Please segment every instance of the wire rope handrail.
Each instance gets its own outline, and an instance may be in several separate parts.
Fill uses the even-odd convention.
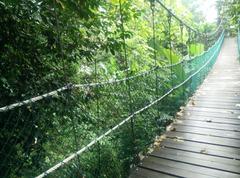
[[[192,57],[194,58],[187,59],[184,57],[178,62],[171,65],[161,66],[157,66],[152,68],[152,69],[142,72],[136,74],[132,76],[120,79],[111,79],[107,81],[104,81],[95,83],[77,84],[68,84],[55,90],[51,91],[41,95],[36,96],[26,100],[21,101],[8,105],[1,107],[0,108],[0,113],[2,112],[6,112],[15,108],[30,104],[34,103],[41,100],[58,94],[58,93],[77,88],[81,88],[94,87],[106,85],[118,84],[124,82],[128,80],[131,80],[135,78],[147,75],[155,70],[164,69],[170,68],[178,65],[181,64],[186,61],[190,61],[194,60],[196,56]],[[210,48],[207,50],[208,51]]]
[[[17,102],[16,103],[1,107],[0,110],[0,112],[6,112],[15,108],[34,103],[43,99],[56,95],[60,92],[77,88],[79,88],[94,87],[106,85],[118,84],[124,82],[128,80],[131,80],[135,78],[147,75],[152,72],[156,70],[169,68],[180,64],[186,60],[181,60],[181,61],[171,65],[161,66],[153,67],[152,69],[136,74],[132,76],[120,79],[109,79],[111,80],[96,83],[78,84],[69,84],[57,89],[47,93],[37,96],[33,97],[29,99]]]

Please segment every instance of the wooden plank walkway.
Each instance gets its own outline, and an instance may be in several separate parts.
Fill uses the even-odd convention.
[[[173,123],[171,131],[165,132],[165,139],[160,143],[160,147],[156,149],[145,158],[131,174],[129,178],[159,178],[178,177],[205,178],[210,177],[233,178],[240,178],[240,65],[237,59],[237,46],[236,39],[228,38],[225,41],[217,61],[213,69],[202,85],[188,104],[184,110],[183,115]]]

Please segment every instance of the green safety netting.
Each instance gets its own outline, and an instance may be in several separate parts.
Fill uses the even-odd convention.
[[[162,11],[161,4],[151,5],[152,16],[160,16],[163,20],[159,22],[152,21],[157,27],[146,24],[157,34],[150,33],[146,35],[148,48],[145,52],[149,53],[149,60],[155,58],[155,64],[151,68],[138,73],[126,69],[126,77],[114,78],[101,83],[96,73],[95,83],[74,85],[69,85],[50,93],[8,106],[0,108],[0,113],[2,128],[0,136],[1,143],[0,150],[1,157],[0,168],[0,177],[32,177],[40,175],[39,177],[90,177],[127,177],[131,167],[138,164],[140,157],[148,151],[149,146],[173,119],[180,106],[184,105],[203,81],[217,59],[224,37],[220,30],[204,42],[203,36],[185,24],[170,11]],[[162,34],[169,38],[169,44],[164,44],[165,48],[157,49],[163,53],[154,55],[153,51],[157,51],[156,46],[151,43],[161,42]],[[181,47],[171,43],[175,37],[172,30],[178,31],[179,36],[178,43]],[[134,57],[130,48],[122,52],[127,56]],[[142,59],[141,56],[137,56],[131,61]],[[179,29],[172,29],[174,24],[179,27]],[[207,51],[201,52],[204,46]],[[176,54],[182,57],[177,60]],[[140,49],[143,42],[139,41]],[[144,18],[151,17],[149,13]],[[124,27],[120,33],[124,34]],[[162,31],[157,31],[163,27]],[[188,37],[183,38],[183,34]],[[118,58],[123,57],[119,54]],[[153,10],[156,5],[156,11]]]
[[[9,111],[1,112],[1,118],[6,118],[8,115],[9,120],[5,124],[1,134],[4,135],[4,129],[11,127],[12,131],[11,135],[6,136],[5,144],[1,146],[1,151],[6,153],[1,162],[1,167],[7,170],[5,177],[32,177],[42,173],[40,177],[75,177],[81,175],[88,177],[126,177],[131,165],[137,164],[139,160],[139,153],[143,154],[147,152],[150,144],[154,141],[155,137],[163,132],[165,128],[172,120],[174,115],[180,106],[184,104],[202,82],[211,69],[217,58],[224,38],[224,32],[213,46],[206,51],[199,55],[194,57],[184,57],[179,63],[164,67],[157,67],[147,72],[121,80],[112,81],[97,85],[91,85],[84,88],[67,90],[56,94],[50,98],[45,100]],[[50,128],[43,138],[41,131],[41,123],[49,122],[53,119]],[[20,166],[9,167],[9,163],[14,166],[15,162],[11,162],[14,158],[18,147],[17,155],[23,157],[15,163]],[[17,140],[22,138],[25,138],[26,143],[30,142],[32,144],[22,148]],[[25,117],[32,121],[32,126],[27,125],[22,119]],[[44,151],[43,152],[36,147],[38,142],[42,142]],[[34,130],[39,130],[39,135],[32,135]],[[59,106],[64,106],[64,111],[58,110]],[[22,130],[17,129],[17,125],[22,125]],[[14,122],[10,121],[15,118],[19,118]],[[95,97],[89,95],[89,93],[96,95]],[[104,118],[112,118],[110,121]],[[75,154],[80,150],[79,155]],[[49,172],[44,172],[50,168]],[[33,162],[37,160],[37,164]],[[32,138],[34,142],[30,141]]]
[[[213,46],[200,55],[189,59],[184,59],[179,63],[170,67],[164,68],[159,68],[145,76],[131,80],[131,86],[133,109],[137,113],[132,116],[133,120],[127,118],[123,124],[120,117],[116,117],[116,122],[111,123],[112,130],[102,129],[100,137],[94,136],[93,145],[91,141],[90,146],[85,141],[86,147],[82,152],[80,149],[79,156],[73,154],[65,160],[41,175],[42,176],[56,177],[66,175],[65,177],[73,176],[77,174],[82,174],[88,177],[125,177],[128,173],[126,168],[133,164],[137,164],[139,160],[138,156],[140,152],[143,154],[147,151],[149,144],[153,142],[156,135],[162,132],[164,126],[171,122],[172,118],[170,115],[175,113],[179,106],[184,103],[194,92],[208,74],[215,62],[220,51],[224,38],[224,32]],[[116,105],[116,110],[108,110],[108,107],[101,103],[100,104],[99,112],[101,113],[100,117],[106,117],[110,115],[118,116],[118,113],[128,109],[128,107],[119,109],[118,105],[123,105],[127,101],[118,101],[124,94],[125,86],[121,91],[119,87],[111,86],[118,90],[113,90],[112,94],[119,96],[111,103]],[[155,76],[157,72],[159,77],[163,79],[159,79],[159,96],[156,97],[155,92],[150,90],[155,87]],[[172,80],[162,82],[165,75],[169,75],[172,69]],[[105,85],[97,90],[102,93],[109,91]],[[105,126],[110,124],[105,121],[101,121]],[[141,99],[134,95],[142,95]],[[118,125],[113,124],[118,123]]]

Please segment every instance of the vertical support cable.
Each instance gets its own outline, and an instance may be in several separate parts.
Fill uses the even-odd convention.
[[[191,30],[192,29],[188,28],[188,36],[189,34],[188,41],[188,50],[189,60],[191,57]]]
[[[123,47],[124,53],[125,65],[126,69],[130,68],[130,66],[128,64],[127,52],[126,45],[125,32],[123,16],[122,1],[123,0],[119,0],[120,13],[121,29],[122,33],[121,37],[123,41]],[[130,112],[131,115],[133,113],[132,102],[131,89],[130,82],[131,81],[127,80],[126,81],[128,96],[128,101]],[[134,124],[134,119],[132,116],[131,121],[131,126],[132,142],[132,149],[134,155],[135,153],[135,141]],[[129,70],[126,70],[126,76],[128,79],[129,75]]]
[[[191,57],[191,49],[192,35],[191,30],[192,29],[188,28],[188,36],[189,34],[188,41],[188,49],[189,59],[190,61],[187,61],[188,65],[188,69],[189,68],[188,70],[190,70],[188,73],[188,75],[189,77],[192,73],[192,63],[190,62],[192,62],[191,59],[192,55]],[[192,78],[188,84],[190,86],[186,86],[188,87],[188,96],[186,97],[189,97],[189,92],[191,95],[191,88]]]
[[[204,32],[204,50],[206,51],[208,49],[207,44],[207,34],[208,33]]]
[[[168,28],[169,42],[169,52],[170,50],[169,54],[170,58],[170,62],[171,68],[170,67],[171,73],[170,72],[171,77],[171,85],[173,88],[173,70],[172,63],[173,65],[172,58],[172,48],[171,33],[171,26],[172,14],[168,12]]]
[[[64,56],[62,44],[61,35],[59,28],[59,19],[58,15],[56,11],[56,1],[54,1],[54,13],[56,22],[57,36],[57,40],[58,52],[60,53],[62,65],[63,65],[62,68],[64,75],[64,83],[67,82],[66,69],[66,62],[64,60]],[[76,152],[79,148],[78,142],[77,140],[76,125],[75,121],[73,117],[70,117],[73,131],[74,142],[75,146],[75,147]],[[82,175],[82,172],[80,166],[80,160],[79,156],[77,156],[77,160],[78,170],[79,175]],[[67,106],[70,102],[70,106],[71,106],[72,101],[69,102],[69,99],[67,98],[65,103],[66,105],[64,108],[64,109],[67,113]],[[69,97],[69,95],[71,95],[72,90],[71,85],[68,85],[69,89],[67,90],[68,92],[66,97]]]
[[[238,23],[238,30],[237,39],[238,41],[237,40],[238,46],[238,57],[240,62],[240,18],[239,16]]]
[[[98,160],[98,167],[97,176],[100,177],[102,176],[100,176],[101,174],[101,147],[100,142],[99,140],[97,144]],[[99,87],[97,84],[96,89],[96,94],[97,92],[96,98],[97,96],[96,101],[96,115],[98,120],[100,118],[99,105]],[[94,61],[94,65],[95,77],[95,83],[98,83],[98,76],[97,65],[97,61],[95,57]],[[98,129],[100,129],[100,126],[98,126]]]
[[[158,68],[157,60],[157,56],[156,41],[156,37],[155,20],[155,0],[152,0],[150,5],[152,14],[152,36],[153,42],[154,54],[153,58],[154,56],[154,60],[155,74],[155,93],[157,99],[159,95],[159,90],[158,71],[157,66]],[[159,120],[160,117],[160,109],[158,105],[156,106],[157,112],[157,116]],[[160,134],[160,129],[159,131],[159,136]]]
[[[202,53],[201,58],[202,58],[201,61],[205,61],[204,60],[205,56],[205,52],[207,49],[207,35],[205,31],[202,37],[203,37],[204,49],[203,47],[204,53]],[[202,83],[204,77],[203,73],[205,72],[201,71],[200,74],[200,83]],[[202,62],[201,63],[202,66]]]
[[[196,47],[197,43],[197,38],[196,40],[197,36],[196,32],[194,32],[194,54],[195,52],[194,56],[198,55],[197,54],[197,45]]]
[[[58,16],[56,10],[56,1],[54,0],[54,14],[56,22],[57,36],[57,44],[58,52],[60,53],[62,65],[63,65],[62,68],[62,69],[64,73],[65,74],[66,70],[66,65],[64,59],[63,49],[62,45],[61,34],[59,28],[59,21]],[[67,80],[66,74],[65,76],[64,74],[64,76],[64,84]]]
[[[183,51],[184,53],[183,38],[183,24],[184,23],[180,22],[180,29],[181,43],[181,48],[182,56],[181,71],[181,76],[183,82],[184,80],[184,58]],[[183,100],[185,100],[184,93],[184,85],[182,88],[182,96]]]
[[[157,68],[157,56],[156,51],[157,53],[156,48],[156,38],[155,23],[155,0],[152,0],[151,3],[152,20],[152,36],[153,42],[154,54],[153,58],[154,56],[154,67]],[[159,94],[158,93],[158,74],[156,69],[155,71],[155,79],[156,81],[155,86],[156,98],[157,98]]]

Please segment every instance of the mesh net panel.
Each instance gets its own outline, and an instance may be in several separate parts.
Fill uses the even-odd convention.
[[[152,10],[140,9],[144,15],[133,18],[126,24],[118,23],[129,5],[134,8],[134,2],[124,1],[120,9],[119,4],[110,4],[106,10],[110,15],[112,7],[122,11],[122,15],[117,14],[114,18],[118,24],[112,24],[112,29],[122,28],[118,36],[133,34],[128,38],[122,40],[126,48],[119,48],[119,52],[113,54],[109,51],[98,51],[95,62],[85,64],[95,72],[92,76],[85,76],[84,81],[99,84],[80,87],[71,87],[62,92],[58,92],[37,102],[33,102],[19,107],[0,112],[1,121],[0,148],[1,159],[0,168],[0,177],[34,177],[40,175],[50,177],[86,177],[90,178],[101,177],[126,177],[131,168],[139,162],[140,158],[148,152],[149,147],[154,141],[157,135],[161,134],[172,120],[179,107],[185,103],[203,81],[217,59],[224,37],[224,33],[218,32],[209,38],[208,50],[203,52],[198,46],[204,43],[202,38],[189,32],[189,28],[158,3],[152,4],[144,1],[146,7]],[[73,155],[74,159],[66,163],[61,161],[79,150],[110,129],[111,134],[105,136],[78,155]],[[99,75],[104,73],[103,64],[108,65],[118,64],[117,72],[112,69],[111,76]],[[145,18],[146,34],[142,34],[138,25],[139,18]],[[60,168],[53,171],[49,174],[42,173],[58,163],[63,164]],[[131,115],[133,116],[115,130],[116,126]],[[131,46],[136,43],[139,45],[134,45],[134,50]],[[108,78],[107,82],[100,83]],[[168,40],[163,41],[163,37]],[[107,62],[106,58],[111,60]]]

